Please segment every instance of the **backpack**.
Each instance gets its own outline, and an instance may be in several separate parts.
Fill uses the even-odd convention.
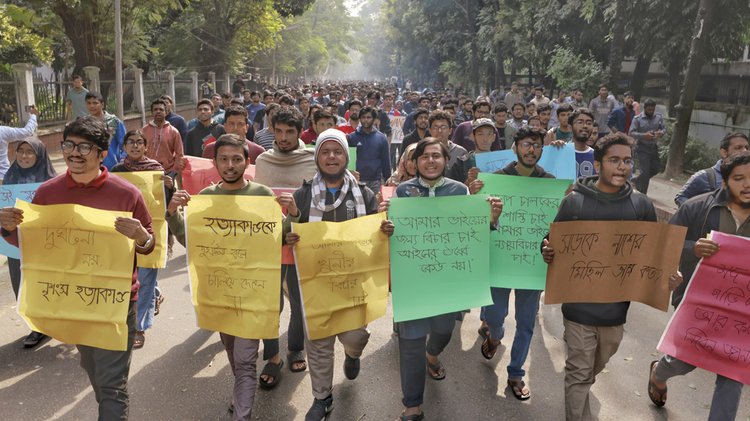
[[[713,168],[713,167],[703,170],[706,172],[710,191],[714,191],[718,188],[717,183],[716,174]]]

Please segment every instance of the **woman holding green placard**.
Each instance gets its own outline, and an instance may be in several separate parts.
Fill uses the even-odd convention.
[[[453,312],[421,319],[398,322],[400,374],[403,397],[402,401],[405,408],[397,420],[404,421],[417,421],[425,419],[422,409],[426,373],[435,380],[443,380],[446,376],[446,370],[438,357],[450,341],[457,314]],[[436,138],[428,137],[418,143],[411,159],[416,166],[416,177],[402,183],[396,189],[396,197],[433,197],[459,195],[468,195],[468,189],[465,184],[444,177],[446,166],[450,156],[447,147]],[[490,198],[491,212],[491,225],[495,227],[502,210],[502,201],[497,198]],[[389,201],[381,202],[380,211],[387,210],[389,206]]]
[[[3,181],[4,185],[36,183],[44,182],[54,177],[56,173],[52,165],[44,145],[41,141],[35,138],[30,138],[20,141],[16,148],[16,159],[7,172]],[[20,259],[8,258],[8,268],[12,286],[16,299],[18,298],[21,276]],[[40,332],[32,331],[23,342],[25,348],[34,348],[42,341],[48,337]]]

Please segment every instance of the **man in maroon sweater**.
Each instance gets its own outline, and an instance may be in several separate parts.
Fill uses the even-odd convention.
[[[42,205],[63,204],[77,204],[104,210],[132,212],[133,218],[118,217],[113,223],[117,231],[135,241],[136,253],[148,254],[154,249],[155,241],[151,225],[151,219],[140,191],[124,179],[110,175],[102,163],[107,154],[110,136],[106,125],[94,117],[86,116],[72,122],[64,128],[62,147],[63,156],[68,168],[67,172],[46,182],[39,187],[33,200],[34,204]],[[134,258],[130,305],[127,313],[128,341],[127,351],[114,351],[81,345],[77,345],[81,358],[81,365],[87,372],[99,406],[99,420],[127,420],[129,400],[127,389],[127,384],[133,341],[136,329],[135,321],[138,284]],[[15,207],[0,208],[1,235],[11,244],[18,245],[17,227],[23,220],[23,212]]]

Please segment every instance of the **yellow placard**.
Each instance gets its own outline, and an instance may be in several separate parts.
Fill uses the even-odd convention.
[[[310,339],[319,339],[362,327],[385,314],[388,294],[389,266],[388,237],[380,231],[381,222],[386,218],[385,212],[342,222],[320,222],[293,224],[292,231],[299,234],[300,240],[293,249],[300,283],[306,329]]]
[[[137,254],[137,267],[150,268],[165,268],[167,261],[167,246],[168,226],[165,218],[166,202],[164,189],[163,172],[159,171],[141,171],[137,172],[118,172],[112,173],[128,181],[140,190],[152,219],[152,227],[155,237],[156,244],[154,250],[147,255]]]
[[[279,332],[282,213],[274,197],[198,195],[192,197],[186,209],[186,242],[192,301],[195,308],[198,326],[205,329],[222,332],[247,339],[265,339],[278,338]]]
[[[130,297],[134,257],[134,241],[117,232],[114,227],[116,217],[132,217],[132,213],[100,210],[80,205],[35,205],[19,200],[15,206],[24,211],[24,221],[19,227],[19,242],[21,253],[22,284],[18,311],[32,330],[41,332],[65,343],[86,345],[111,350],[126,351],[128,331],[126,321]]]

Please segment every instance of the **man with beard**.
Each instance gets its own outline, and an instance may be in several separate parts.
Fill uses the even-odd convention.
[[[257,112],[264,109],[265,105],[264,103],[260,102],[260,93],[257,91],[252,91],[250,94],[250,98],[251,102],[245,106],[248,112],[248,116],[250,121],[254,121]]]
[[[528,124],[524,117],[526,110],[524,103],[518,102],[512,105],[511,110],[512,119],[508,123],[512,128],[516,130],[520,130],[524,126]]]
[[[719,244],[707,238],[712,230],[750,238],[750,152],[744,151],[733,154],[723,160],[720,169],[724,185],[721,189],[691,198],[682,205],[671,219],[669,223],[688,227],[681,258],[680,270],[684,275],[683,279],[691,279],[699,260],[721,252]],[[660,360],[651,363],[648,391],[649,397],[656,406],[663,407],[667,398],[667,380],[672,377],[685,375],[697,367],[665,354]],[[740,382],[717,374],[708,420],[713,421],[736,419],[743,386]],[[683,281],[673,292],[672,303],[676,307],[680,304],[688,284]]]
[[[225,109],[225,120],[223,128],[227,133],[236,135],[242,139],[244,139],[249,152],[248,158],[250,163],[254,165],[258,156],[266,151],[259,145],[246,139],[245,137],[249,126],[247,115],[247,111],[242,105],[231,105]],[[215,154],[215,141],[205,145],[201,157],[211,159]]]
[[[414,112],[415,129],[404,137],[402,144],[402,150],[405,150],[411,144],[415,144],[424,138],[428,136],[429,112],[426,108],[417,108]]]
[[[604,369],[608,361],[616,352],[622,339],[630,302],[611,303],[567,303],[562,305],[566,362],[565,367],[565,404],[567,421],[575,421],[592,419],[589,401],[590,389],[594,382],[596,375]],[[579,178],[570,194],[563,199],[554,222],[573,221],[657,221],[654,206],[646,196],[633,190],[628,180],[632,170],[632,139],[621,133],[615,133],[598,140],[595,152],[595,167],[597,176]],[[554,251],[546,238],[542,247],[543,259],[549,264],[554,260]],[[580,114],[578,109],[574,114],[578,120],[582,115],[591,118],[588,114]]]
[[[406,116],[404,123],[403,128],[404,133],[409,133],[415,129],[415,110],[414,110]],[[423,97],[419,97],[418,103],[418,107],[430,110],[430,98],[426,96],[421,96]]]
[[[369,106],[365,106],[359,113],[359,117],[360,125],[355,132],[347,135],[348,144],[357,148],[357,155],[356,168],[360,175],[360,178],[372,191],[379,192],[381,183],[389,178],[391,174],[390,158],[388,141],[385,134],[374,127],[374,122],[378,115],[377,110]]]
[[[541,290],[514,289],[516,330],[511,350],[511,359],[507,368],[508,376],[507,383],[515,397],[520,400],[526,400],[530,398],[530,391],[523,380],[526,373],[523,367],[528,356],[541,294]],[[504,168],[495,172],[497,174],[544,178],[555,178],[538,165],[542,153],[544,132],[538,129],[523,128],[514,135],[513,149],[518,159],[510,163]],[[491,292],[494,304],[484,307],[484,316],[489,330],[489,334],[482,343],[481,352],[484,358],[489,360],[493,358],[505,333],[504,322],[509,310],[508,306],[511,289],[491,287]],[[483,182],[475,179],[469,187],[473,195],[483,187]]]
[[[660,172],[661,162],[659,158],[658,150],[659,140],[665,135],[665,126],[662,114],[655,112],[656,102],[652,99],[646,99],[644,102],[643,112],[634,118],[628,134],[636,140],[636,163],[638,168],[639,174],[634,180],[635,186],[642,194],[647,194],[648,189],[651,178]]]
[[[339,125],[337,128],[344,133],[348,135],[356,130],[359,125],[359,116],[362,105],[361,101],[355,99],[348,102],[348,109],[349,119],[346,125]]]
[[[206,145],[215,142],[218,137],[225,133],[224,126],[212,120],[213,108],[213,103],[207,99],[203,99],[198,102],[196,109],[196,116],[198,124],[188,131],[185,141],[185,155],[200,157],[203,153],[204,149]]]
[[[208,195],[274,196],[273,192],[266,186],[244,179],[245,168],[250,165],[249,152],[243,137],[232,134],[224,134],[215,143],[213,163],[222,180],[220,183],[206,187],[199,194]],[[233,412],[232,420],[250,421],[257,387],[257,372],[256,363],[259,347],[259,339],[247,339],[220,332],[221,341],[225,348],[231,369],[235,377],[232,404],[229,410]],[[183,190],[175,192],[167,208],[167,221],[171,230],[181,244],[185,245],[185,224],[184,218],[178,208],[189,204],[190,194]]]
[[[143,135],[146,139],[148,145],[146,154],[148,158],[158,161],[163,167],[166,175],[174,178],[176,174],[182,170],[184,166],[183,155],[183,145],[179,131],[166,121],[167,105],[165,101],[161,99],[156,99],[151,104],[151,109],[153,120],[146,125],[141,130]]]
[[[575,146],[577,174],[577,177],[589,177],[596,174],[595,156],[595,152],[587,143],[593,131],[594,123],[594,116],[592,112],[585,108],[579,108],[569,115],[568,119],[569,123],[572,128],[573,135],[572,139]],[[552,145],[561,146],[563,143],[555,141]]]
[[[286,244],[293,246],[301,239],[297,233],[288,232],[291,223],[303,223],[321,221],[344,221],[376,213],[378,209],[378,202],[373,191],[363,184],[359,183],[347,169],[349,157],[346,137],[340,130],[328,129],[320,134],[316,142],[315,157],[317,171],[312,180],[304,182],[301,187],[292,194],[283,192],[278,202],[289,211],[285,222]],[[333,395],[334,345],[337,337],[344,346],[344,375],[352,381],[358,376],[360,369],[360,358],[370,336],[367,326],[363,327],[343,332],[324,338],[313,340],[306,338],[305,343],[309,360],[310,376],[314,401],[305,417],[305,421],[322,421],[333,408]],[[392,224],[384,220],[380,227],[384,234],[389,235],[393,228]]]
[[[623,98],[623,105],[614,109],[609,115],[607,124],[611,132],[615,133],[618,132],[628,133],[633,119],[635,115],[634,106],[634,97],[629,91],[624,93]]]
[[[607,125],[609,115],[616,106],[616,101],[608,96],[609,92],[606,85],[603,84],[599,86],[599,95],[590,101],[589,108],[594,116],[594,120],[598,123],[599,127],[598,137],[600,138],[607,134],[610,131]]]

